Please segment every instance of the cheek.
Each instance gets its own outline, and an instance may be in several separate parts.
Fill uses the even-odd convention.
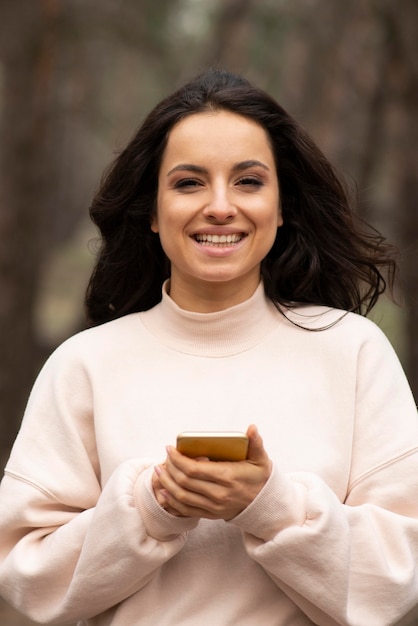
[[[283,223],[282,215],[280,207],[279,208],[269,209],[265,209],[259,212],[259,225],[263,230],[268,231],[276,231]],[[270,206],[277,206],[277,203],[272,202]]]
[[[172,237],[171,239],[167,236],[164,228],[163,228],[153,232],[158,232],[160,243],[161,246],[165,255],[169,259],[170,263],[176,255],[175,248],[173,245]]]
[[[264,254],[267,254],[273,245],[276,238],[278,229],[282,224],[283,222],[280,209],[279,211],[270,211],[266,213],[264,219],[260,225],[261,244],[264,249]]]
[[[166,255],[170,260],[177,255],[177,251],[182,244],[183,235],[183,231],[181,215],[181,210],[176,209],[173,203],[168,204],[163,202],[159,202],[156,215],[154,216],[151,224],[151,228],[159,237],[161,245]]]
[[[190,207],[190,203],[187,198],[163,198],[157,202],[157,212],[153,222],[157,227],[161,237],[170,236],[177,236],[181,234],[186,230],[189,223],[193,216],[193,207]]]

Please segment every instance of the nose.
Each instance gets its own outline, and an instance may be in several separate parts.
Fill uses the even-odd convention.
[[[203,213],[206,218],[212,221],[216,221],[221,222],[230,221],[237,215],[237,208],[231,200],[227,187],[221,186],[211,191],[211,195],[203,210]]]

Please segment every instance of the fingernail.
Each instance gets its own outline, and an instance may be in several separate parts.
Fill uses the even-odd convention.
[[[162,471],[161,467],[158,464],[154,469],[158,477],[161,475]]]

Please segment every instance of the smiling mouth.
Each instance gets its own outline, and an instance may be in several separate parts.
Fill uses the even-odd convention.
[[[224,247],[233,245],[238,243],[245,237],[244,233],[234,233],[236,234],[220,235],[202,234],[198,234],[194,236],[195,241],[202,245]]]

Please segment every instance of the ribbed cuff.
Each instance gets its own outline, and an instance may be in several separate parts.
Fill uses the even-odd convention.
[[[244,531],[266,541],[272,540],[279,532],[292,525],[302,526],[306,519],[306,487],[301,483],[294,481],[274,467],[267,482],[252,503],[237,516],[228,522],[235,525]]]
[[[199,521],[197,518],[179,517],[171,515],[162,508],[157,501],[154,495],[152,485],[152,475],[155,467],[150,467],[139,475],[134,488],[134,502],[140,513],[144,523],[148,535],[160,541],[169,541],[175,539],[180,535],[196,527]]]

